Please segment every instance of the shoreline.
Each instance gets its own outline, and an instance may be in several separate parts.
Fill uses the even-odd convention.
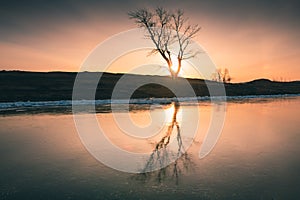
[[[91,101],[92,100],[84,101],[85,100],[74,102],[76,104],[72,105],[72,101],[51,101],[29,102],[14,102],[0,103],[0,117],[15,115],[38,114],[73,114],[72,106],[77,106],[76,107],[81,111],[76,110],[78,114],[99,113],[111,113],[111,104],[114,104],[118,106],[118,112],[130,111],[134,111],[154,109],[158,106],[158,107],[171,104],[175,100],[173,97],[168,99],[134,99],[137,101],[130,102],[127,108],[125,101],[111,102],[101,100]],[[250,103],[265,103],[277,101],[292,100],[300,98],[300,94],[290,94],[286,95],[269,95],[247,96],[239,96],[231,97],[224,99],[218,98],[212,101],[209,97],[205,98],[201,98],[197,100],[193,99],[178,100],[182,103],[182,106],[201,105],[202,102],[204,106],[213,105],[210,103],[226,103],[230,104],[233,103],[237,104]]]
[[[28,101],[6,102],[0,102],[0,108],[11,107],[27,107],[25,106],[31,107],[54,106],[61,106],[84,105],[96,105],[119,104],[144,104],[148,105],[159,104],[167,104],[177,100],[177,101],[186,103],[190,102],[194,103],[212,101],[223,102],[239,100],[260,99],[274,99],[285,98],[300,97],[300,93],[298,94],[286,94],[264,95],[256,95],[234,96],[216,96],[194,97],[196,98],[190,97],[183,97],[175,98],[177,97],[167,98],[142,98],[130,99],[129,102],[125,99],[121,99],[113,100],[108,99],[102,100],[103,99],[87,100],[66,100],[50,101],[52,100],[46,101]]]

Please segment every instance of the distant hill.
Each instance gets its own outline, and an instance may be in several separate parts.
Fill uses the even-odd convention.
[[[31,101],[71,100],[72,96],[73,86],[77,73],[73,72],[36,72],[14,71],[0,71],[0,102]],[[260,79],[244,83],[225,84],[226,92],[227,96],[261,95],[290,94],[300,94],[300,81],[286,82],[276,82],[265,79]],[[96,92],[96,99],[110,99],[114,86],[123,75],[124,74],[103,73]],[[170,90],[163,86],[155,84],[149,84],[139,88],[133,93],[132,98],[170,97],[175,96]],[[182,95],[184,95],[185,86],[184,81],[181,77],[173,81],[170,77],[138,75],[129,74],[130,78],[130,81],[124,85],[124,93],[126,93],[126,86],[134,83],[142,79],[147,81],[158,82],[158,81],[174,85],[178,90],[183,91]],[[211,87],[218,86],[219,83],[212,81],[206,81],[199,79],[187,79],[194,90],[197,96],[209,96],[207,85]],[[101,75],[97,72],[81,72],[86,74]],[[84,90],[88,90],[88,82],[85,87]]]

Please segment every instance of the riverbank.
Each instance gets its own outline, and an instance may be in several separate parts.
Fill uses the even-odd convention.
[[[77,73],[73,72],[36,72],[14,71],[0,71],[0,102],[37,101],[49,101],[72,100],[73,85],[76,78]],[[230,96],[272,95],[300,94],[300,81],[286,82],[276,82],[265,79],[260,79],[249,82],[243,83],[235,83],[225,84],[226,95]],[[81,73],[92,74],[98,76],[102,75],[95,94],[95,98],[98,100],[110,99],[113,90],[116,84],[124,74],[103,73],[93,72],[83,72]],[[132,98],[171,98],[175,96],[171,91],[162,85],[154,84],[149,84],[139,88],[133,93]],[[126,82],[128,87],[142,80],[155,83],[158,82],[162,82],[168,84],[176,84],[177,89],[184,91],[186,86],[184,79],[180,78],[174,81],[170,77],[139,75],[128,74],[130,82]],[[208,87],[216,87],[221,83],[200,79],[186,79],[194,90],[197,97],[203,97],[210,96],[208,89]],[[87,79],[86,87],[82,90],[88,90],[89,84]]]

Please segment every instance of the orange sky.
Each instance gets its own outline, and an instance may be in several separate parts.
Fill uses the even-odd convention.
[[[252,17],[242,16],[240,20],[234,16],[224,17],[213,12],[197,12],[197,9],[192,10],[191,5],[187,4],[186,6],[182,6],[191,22],[199,24],[202,28],[195,39],[198,43],[202,45],[218,67],[223,68],[228,68],[234,82],[240,82],[249,81],[258,78],[265,78],[290,81],[293,80],[300,80],[300,65],[299,28],[294,24],[285,24],[279,21],[277,26],[274,20],[270,21],[268,16],[260,20],[261,15]],[[55,71],[78,71],[81,64],[89,53],[95,47],[100,43],[111,36],[120,32],[135,28],[135,24],[127,18],[126,13],[131,8],[113,7],[112,13],[108,12],[104,13],[96,12],[96,9],[90,8],[80,12],[81,16],[80,20],[69,16],[64,20],[60,20],[46,14],[42,19],[36,19],[34,14],[27,19],[24,13],[25,19],[21,18],[12,20],[15,24],[8,26],[0,32],[1,36],[0,41],[0,69],[5,70]],[[10,16],[8,10],[6,16]],[[114,11],[118,13],[113,15]]]

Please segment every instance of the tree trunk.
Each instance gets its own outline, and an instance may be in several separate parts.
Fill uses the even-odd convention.
[[[174,79],[175,75],[174,71],[172,69],[172,63],[169,59],[167,62],[168,64],[168,69],[170,73],[172,78]]]
[[[168,51],[169,58],[163,53],[165,52],[160,51],[159,52],[164,59],[167,63],[168,64],[168,68],[172,78],[174,79],[175,74],[172,70],[172,61],[170,55],[170,54]]]
[[[180,58],[178,58],[178,63],[177,70],[174,74],[175,77],[173,78],[177,78],[179,73],[181,69],[181,65],[182,67],[181,63],[182,59]]]

